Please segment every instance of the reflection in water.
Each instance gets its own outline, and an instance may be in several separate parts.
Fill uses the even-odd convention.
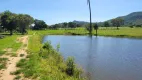
[[[69,56],[74,56],[75,58],[76,63],[84,69],[86,73],[88,78],[91,80],[142,80],[142,63],[141,65],[142,59],[142,40],[140,39],[133,39],[121,38],[103,37],[91,37],[93,38],[86,36],[59,36],[53,35],[55,36],[47,36],[43,39],[43,43],[44,42],[48,40],[51,40],[52,45],[56,48],[56,45],[60,43],[60,51],[65,58],[65,59]]]
[[[91,80],[91,76],[92,76],[90,72],[91,72],[90,69],[91,63],[92,65],[91,60],[92,48],[92,37],[90,35],[88,43],[88,52],[87,65],[87,69],[85,69],[89,72],[87,72],[87,76],[88,80]]]

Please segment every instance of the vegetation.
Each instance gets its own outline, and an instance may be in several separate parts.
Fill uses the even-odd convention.
[[[98,25],[96,24],[93,25],[94,30],[96,30],[96,37],[98,35],[98,31],[97,33],[98,29]]]
[[[6,68],[6,61],[9,59],[5,58],[0,58],[0,70]]]
[[[104,27],[107,27],[105,28],[110,27],[110,25],[108,21],[105,21],[104,23]]]
[[[48,27],[48,25],[42,20],[35,19],[34,22],[34,24],[33,29],[36,30],[41,30],[49,28]]]
[[[118,31],[115,27],[108,27],[107,29],[103,27],[99,27],[98,30],[98,36],[108,36],[117,37],[121,37],[136,38],[142,38],[142,28],[134,28],[124,27],[120,27]],[[31,35],[35,33],[38,33],[50,35],[88,35],[88,31],[84,28],[77,28],[73,29],[66,29],[52,30],[39,30],[41,31],[30,30],[28,33]],[[96,33],[95,29],[94,31],[93,29],[93,35],[97,34]]]
[[[58,80],[56,79],[61,80],[82,80],[82,78],[80,78],[81,71],[75,67],[74,61],[71,61],[67,62],[67,64],[64,62],[64,60],[60,54],[60,53],[53,49],[50,43],[51,42],[48,42],[43,45],[41,45],[40,40],[42,37],[41,38],[40,33],[37,32],[36,35],[31,36],[29,41],[29,45],[28,47],[29,51],[28,51],[29,53],[28,58],[30,59],[21,59],[20,62],[17,63],[17,67],[21,67],[20,72],[24,74],[25,77],[36,79],[34,78],[40,78],[40,80]],[[72,75],[70,75],[66,72],[68,72],[68,68],[70,68],[74,71]],[[73,65],[68,65],[68,64],[72,63],[73,63],[74,67],[71,66]],[[37,40],[39,41],[36,41]],[[37,44],[34,44],[35,43]]]
[[[122,26],[123,24],[124,26],[124,20],[121,18],[116,18],[111,20],[112,25],[117,27],[117,29],[120,29],[118,27]]]
[[[22,36],[18,34],[20,33],[24,34],[27,33],[31,36],[29,36],[28,48],[27,53],[28,51],[28,57],[27,55],[26,59],[22,59],[15,65],[20,68],[20,69],[16,71],[11,73],[11,74],[16,75],[18,75],[15,79],[19,79],[22,77],[18,74],[24,74],[24,77],[33,79],[48,80],[83,80],[81,76],[81,71],[76,65],[74,62],[74,58],[70,57],[66,60],[63,59],[62,55],[58,52],[61,45],[57,45],[57,50],[53,49],[50,42],[44,43],[46,44],[41,44],[42,37],[45,35],[89,35],[87,34],[93,35],[106,36],[125,37],[129,37],[142,38],[142,30],[141,25],[133,25],[133,23],[129,23],[131,24],[131,28],[127,27],[124,27],[125,23],[125,19],[121,17],[113,19],[112,20],[100,23],[93,23],[92,25],[91,18],[91,9],[90,0],[87,0],[89,5],[90,19],[90,24],[88,23],[83,24],[82,22],[78,23],[77,21],[71,22],[66,22],[53,25],[49,26],[42,20],[35,19],[29,15],[25,14],[16,14],[9,11],[6,11],[0,14],[0,56],[7,52],[9,48],[12,55],[10,56],[18,56],[14,53],[21,45],[21,43],[17,41],[18,36]],[[0,58],[0,70],[5,68],[7,58]],[[20,54],[20,57],[26,56],[24,54]],[[99,25],[103,23],[102,27]],[[115,27],[109,27],[113,25]],[[118,29],[119,26],[119,30],[116,29]],[[10,35],[7,34],[11,33],[10,34]],[[106,27],[108,28],[103,28]]]
[[[0,55],[4,53],[5,52],[4,48],[5,49],[11,48],[13,50],[11,51],[16,51],[21,45],[21,43],[16,41],[18,37],[18,35],[14,35],[12,36],[6,36],[5,38],[1,39],[0,40]]]
[[[29,26],[30,25],[33,23],[33,19],[30,15],[24,14],[16,14],[9,11],[4,11],[6,12],[0,13],[2,14],[0,20],[1,18],[1,25],[0,26],[2,26],[1,30],[2,28],[5,32],[7,29],[10,33],[11,36],[13,34],[13,30],[14,30],[18,29],[16,30],[23,34],[26,33],[26,30]]]

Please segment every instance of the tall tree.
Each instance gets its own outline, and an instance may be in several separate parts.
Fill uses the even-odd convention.
[[[68,23],[66,22],[63,23],[64,28],[67,28]]]
[[[92,17],[91,12],[91,7],[90,0],[87,0],[87,4],[89,4],[89,8],[90,18],[90,25],[89,34],[92,35],[92,19],[91,15]]]
[[[17,23],[20,31],[22,34],[26,33],[26,30],[34,21],[33,17],[29,16],[31,15],[23,14],[18,14],[16,18]]]
[[[96,29],[96,37],[98,34],[98,30],[97,32],[98,28],[98,24],[96,23],[93,25],[94,29],[95,31]]]
[[[33,29],[38,30],[47,29],[48,25],[42,20],[39,20],[35,19],[34,21],[34,25],[35,24]]]
[[[10,35],[14,34],[13,33],[13,30],[16,29],[16,21],[15,20],[16,14],[13,13],[9,11],[6,11],[2,13],[1,20],[1,26],[4,26],[2,27],[10,31]]]
[[[121,18],[114,18],[116,19],[112,19],[111,22],[113,26],[117,27],[118,30],[120,26],[124,25],[124,20]]]
[[[76,26],[76,23],[72,22],[69,22],[68,25],[68,27],[72,28],[76,28],[77,24]]]
[[[104,27],[106,27],[106,28],[110,26],[109,22],[105,21],[104,23]]]

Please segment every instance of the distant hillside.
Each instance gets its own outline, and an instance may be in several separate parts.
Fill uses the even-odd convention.
[[[120,16],[116,18],[119,18],[120,17],[124,19],[124,25],[128,25],[126,26],[131,25],[142,25],[142,11],[140,12],[134,12],[129,14],[125,16]],[[79,21],[76,20],[72,21],[72,22],[77,24],[81,26],[83,26],[89,23],[90,22],[83,21]],[[104,26],[103,25],[104,22],[98,22],[96,23],[100,26]],[[107,20],[110,24],[112,19],[108,20]],[[91,22],[94,23],[96,22]],[[58,23],[61,24],[63,23]]]
[[[142,23],[142,12],[135,12],[131,13],[125,16],[122,16],[123,20],[124,18],[125,24],[126,25],[130,24],[141,25]]]
[[[82,21],[78,21],[74,20],[73,22],[77,24],[84,25],[84,24],[88,24],[89,22]]]

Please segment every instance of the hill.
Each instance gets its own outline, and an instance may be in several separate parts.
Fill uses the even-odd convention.
[[[126,25],[133,24],[138,25],[142,25],[142,12],[135,12],[131,13],[125,16],[122,16],[123,20],[124,18],[125,24]]]
[[[142,11],[140,12],[134,12],[129,14],[125,16],[118,16],[124,19],[124,24],[127,25],[131,25],[129,24],[133,25],[131,24],[136,25],[142,25]],[[73,22],[74,22],[78,24],[82,24],[83,25],[89,23],[89,22],[82,21],[78,21],[74,20]],[[98,22],[99,25],[103,25],[103,22]],[[112,19],[108,20],[106,20],[110,22]],[[118,18],[118,17],[117,16],[117,18]]]

